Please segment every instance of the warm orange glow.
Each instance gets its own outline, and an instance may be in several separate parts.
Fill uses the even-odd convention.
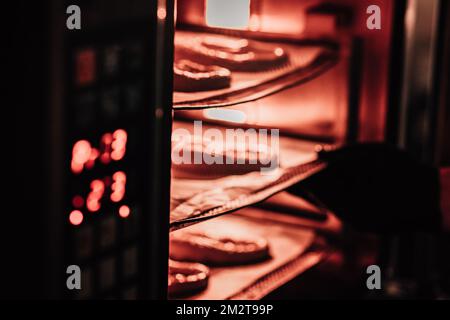
[[[100,154],[97,148],[91,148],[91,153],[90,155],[89,160],[85,165],[87,169],[92,169],[94,166],[96,161]]]
[[[84,167],[83,164],[75,163],[77,162],[72,161],[71,166],[71,168],[72,172],[78,174],[82,172]]]
[[[126,205],[122,205],[119,209],[119,215],[123,218],[127,218],[130,214],[130,208]]]
[[[235,123],[245,123],[247,118],[245,113],[241,111],[237,110],[229,109],[206,109],[203,111],[203,115],[207,118],[213,120],[217,120]]]
[[[90,156],[89,160],[91,161],[95,161],[99,156],[99,152],[98,149],[94,148],[93,149],[92,147]]]
[[[252,14],[250,18],[249,27],[250,30],[253,31],[258,31],[260,28],[260,17],[258,15]]]
[[[111,186],[112,193],[111,193],[110,197],[111,201],[115,202],[119,202],[120,201],[124,198],[126,185],[126,176],[124,172],[120,171],[117,172],[113,174],[113,181],[114,181]]]
[[[110,145],[112,143],[113,139],[113,137],[111,133],[105,133],[102,137],[102,143],[105,145]]]
[[[119,171],[113,174],[113,179],[116,181],[126,182],[126,175],[123,171]]]
[[[105,189],[105,185],[103,181],[99,180],[93,180],[90,185],[91,191],[88,196],[87,198],[86,205],[87,209],[91,212],[95,212],[99,210],[101,206],[100,204],[100,200],[101,200],[104,194]]]
[[[103,181],[99,180],[93,180],[90,185],[93,193],[97,195],[99,195],[103,194],[105,188],[104,183]]]
[[[111,150],[111,145],[113,141],[113,135],[110,133],[106,133],[102,136],[101,141],[101,152],[100,161],[105,164],[107,164],[110,162],[111,158],[110,154]]]
[[[85,140],[81,140],[77,142],[73,145],[72,155],[71,168],[74,173],[81,173],[83,169],[85,164],[89,161],[91,154],[91,146],[89,142]]]
[[[96,211],[100,210],[101,206],[98,199],[96,198],[94,198],[88,197],[87,203],[86,205],[87,209],[91,212],[98,212]]]
[[[69,216],[69,220],[71,224],[76,226],[81,224],[83,220],[83,214],[82,212],[78,210],[75,210],[71,212]]]
[[[110,155],[109,153],[103,153],[100,158],[100,161],[105,164],[108,164],[110,161],[111,160]]]
[[[111,186],[111,190],[118,193],[123,193],[125,188],[125,184],[122,182],[114,182]]]
[[[157,15],[158,19],[163,20],[166,18],[167,12],[165,8],[158,8],[157,13]]]
[[[113,140],[111,144],[111,159],[115,161],[121,160],[124,156],[126,151],[127,135],[126,131],[119,129],[120,130],[116,130],[113,134]]]
[[[121,201],[123,199],[123,195],[124,193],[120,191],[115,191],[117,192],[112,193],[110,197],[110,198],[112,202],[116,202],[116,203]]]
[[[278,47],[275,49],[275,55],[280,56],[282,56],[284,54],[284,50],[282,48]]]
[[[249,27],[250,17],[250,0],[206,0],[205,6],[205,10],[206,24],[211,27],[215,27],[235,29],[246,29]]]

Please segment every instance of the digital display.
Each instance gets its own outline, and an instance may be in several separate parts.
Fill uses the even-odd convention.
[[[71,167],[71,171],[74,176],[79,177],[85,186],[79,186],[80,191],[75,193],[71,200],[72,208],[68,219],[71,224],[76,226],[82,224],[87,215],[99,212],[103,206],[115,207],[116,213],[123,218],[127,218],[131,213],[128,205],[122,203],[125,198],[126,191],[127,175],[123,170],[119,170],[121,161],[125,158],[128,137],[127,132],[121,128],[112,132],[103,133],[97,145],[96,145],[87,140],[80,140],[75,142],[72,148]]]

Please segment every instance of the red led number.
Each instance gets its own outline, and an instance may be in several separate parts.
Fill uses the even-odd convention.
[[[112,202],[119,202],[124,198],[126,185],[126,175],[124,172],[121,171],[117,172],[113,175],[113,181],[111,185],[111,193],[110,198]]]
[[[95,212],[99,210],[101,206],[100,202],[103,196],[105,190],[105,186],[103,181],[99,180],[96,180],[92,181],[90,186],[91,190],[89,194],[88,195],[86,203],[87,209],[91,212]]]
[[[96,63],[95,58],[95,52],[91,49],[84,49],[86,50],[79,51],[76,55],[76,83],[81,86],[90,84],[94,82],[95,80]]]
[[[82,212],[78,210],[75,210],[71,212],[69,216],[69,220],[71,224],[76,226],[81,224],[83,220],[83,216]]]
[[[126,205],[122,205],[119,209],[119,213],[120,217],[125,218],[127,218],[130,214],[130,208]]]
[[[89,142],[85,140],[80,140],[74,144],[72,152],[72,157],[71,166],[72,172],[78,174],[82,172],[86,163],[89,161],[91,154],[91,150],[92,150],[91,146]]]
[[[123,159],[126,153],[127,137],[126,131],[122,129],[118,129],[112,133],[106,133],[101,137],[99,149],[94,148],[88,140],[80,140],[75,143],[72,148],[71,171],[75,174],[80,174],[85,170],[93,169],[97,160],[106,165],[113,161],[119,161]],[[90,213],[98,212],[101,208],[102,199],[105,197],[106,189],[110,189],[109,201],[118,203],[124,199],[126,187],[127,175],[122,171],[117,171],[111,177],[107,176],[103,180],[97,179],[93,180],[90,184],[90,190],[85,200],[82,196],[77,195],[72,198],[72,206],[77,209],[71,212],[69,216],[69,222],[73,225],[77,226],[83,222],[84,216],[81,210],[84,205]],[[130,208],[125,205],[121,205],[118,211],[120,217],[127,218],[130,214]]]
[[[95,165],[96,160],[100,158],[100,162],[106,165],[113,161],[119,161],[124,158],[126,151],[127,139],[128,137],[126,131],[122,129],[118,129],[112,133],[106,133],[101,137],[100,146],[100,150],[91,146],[90,142],[86,140],[80,140],[75,143],[72,150],[71,169],[73,173],[78,174],[82,173],[84,169],[92,169]]]

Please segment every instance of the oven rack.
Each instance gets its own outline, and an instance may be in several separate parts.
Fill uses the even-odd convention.
[[[200,199],[210,196],[215,197],[210,194],[211,190],[198,193],[189,199],[174,207],[170,213],[170,232],[190,226],[195,224],[201,222],[227,214],[246,207],[259,203],[297,183],[322,170],[327,166],[326,162],[319,160],[315,160],[310,162],[286,168],[278,169],[282,171],[275,179],[263,181],[255,188],[246,190],[240,186],[236,187],[236,191],[223,201],[214,206],[201,209],[195,208]],[[256,175],[261,173],[252,173],[240,177],[243,179],[259,179]],[[188,204],[191,199],[193,199],[193,205]]]
[[[262,299],[274,291],[306,271],[312,268],[321,262],[327,254],[326,252],[317,251],[313,252],[304,253],[280,268],[266,275],[254,283],[235,295],[231,296],[226,300],[258,300]]]
[[[174,92],[173,97],[173,110],[191,110],[232,106],[254,101],[313,80],[335,66],[339,61],[339,52],[336,45],[331,45],[326,43],[320,44],[297,44],[273,43],[274,46],[280,46],[286,51],[289,56],[289,62],[281,66],[266,71],[252,72],[232,72],[232,87],[225,89],[191,93],[181,92]],[[179,38],[192,38],[200,35],[199,34],[186,31],[179,31],[176,36]]]
[[[229,232],[239,234],[248,232],[266,239],[269,245],[270,258],[253,263],[230,266],[210,266],[211,270],[208,286],[205,290],[185,298],[192,300],[208,300],[239,299],[242,295],[247,300],[253,300],[260,299],[319,263],[323,258],[325,251],[316,249],[318,237],[314,231],[301,225],[303,219],[291,217],[295,223],[287,223],[282,220],[277,220],[284,215],[277,212],[262,210],[258,208],[251,207],[240,210],[236,214],[223,216],[215,220],[211,220],[203,224],[192,227],[198,231],[219,229],[223,232]]]

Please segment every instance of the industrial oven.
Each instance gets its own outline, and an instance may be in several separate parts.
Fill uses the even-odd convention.
[[[218,64],[231,70],[231,87],[206,90],[184,86],[178,82],[175,69],[173,104],[174,116],[172,139],[177,141],[177,136],[190,135],[195,142],[199,135],[214,141],[216,155],[221,152],[221,143],[235,147],[249,139],[253,145],[264,144],[274,147],[273,143],[246,136],[250,131],[256,135],[274,128],[279,130],[277,161],[282,173],[265,184],[263,177],[250,173],[197,165],[198,170],[176,164],[172,151],[171,215],[170,222],[171,237],[169,254],[170,258],[212,264],[208,284],[204,290],[180,297],[190,299],[260,299],[266,297],[283,297],[286,291],[299,298],[299,290],[290,291],[301,274],[327,260],[333,253],[332,245],[315,247],[320,234],[339,234],[344,227],[312,197],[295,197],[282,190],[319,170],[321,165],[314,160],[316,151],[356,142],[388,142],[408,148],[420,159],[441,164],[445,163],[445,142],[436,140],[446,125],[430,129],[438,118],[444,116],[445,105],[436,102],[440,74],[424,65],[441,65],[445,59],[439,44],[445,35],[443,23],[447,8],[443,3],[412,1],[275,1],[255,0],[247,1],[181,0],[177,2],[174,56],[174,68],[187,58],[202,65]],[[250,264],[223,263],[219,258],[195,252],[196,243],[182,246],[179,242],[202,241],[200,236],[218,233],[228,240],[235,234],[257,235],[266,239],[271,246],[269,261]],[[262,61],[255,68],[224,62],[229,54],[239,61],[240,53],[254,52],[254,59],[258,61],[258,44],[261,50],[283,50],[289,62],[283,64],[274,59],[269,67]],[[379,27],[370,27],[370,16],[377,11],[381,18]],[[309,227],[316,230],[316,239],[304,233]],[[227,141],[229,130],[234,130],[236,141]],[[225,243],[238,251],[239,242]],[[211,128],[222,133],[207,132]],[[336,276],[345,278],[345,272]],[[232,175],[240,172],[239,179]],[[201,52],[201,57],[191,52]],[[224,262],[234,260],[229,256]],[[190,280],[180,277],[181,282]]]
[[[21,84],[29,92],[19,98],[24,104],[37,106],[23,122],[17,135],[24,141],[32,135],[39,137],[30,151],[39,156],[31,164],[26,161],[29,150],[22,150],[21,175],[37,184],[32,196],[39,208],[30,218],[26,244],[16,244],[31,254],[21,258],[25,265],[35,264],[40,276],[13,280],[21,295],[50,298],[99,299],[179,298],[184,299],[261,299],[267,297],[296,298],[279,289],[297,283],[301,276],[335,254],[333,239],[343,232],[343,224],[315,198],[306,193],[301,198],[287,193],[286,189],[322,169],[323,165],[317,158],[317,151],[356,142],[389,142],[409,149],[419,158],[440,165],[448,162],[448,101],[444,89],[448,79],[448,21],[448,5],[445,1],[259,0],[157,0],[110,1],[77,1],[81,12],[81,30],[68,30],[66,25],[68,1],[52,1],[43,6],[36,4],[32,14],[24,16],[18,35],[27,41],[21,56],[26,76]],[[169,257],[174,258],[177,235],[218,233],[223,238],[244,235],[265,239],[266,257],[252,262],[211,264],[200,289],[174,294],[168,286],[168,277],[180,284],[202,280],[198,274],[172,274]],[[261,164],[227,167],[228,163],[203,164],[205,152],[200,150],[200,163],[173,163],[175,155],[180,158],[179,142],[189,141],[188,153],[195,158],[194,141],[199,136],[218,148],[209,151],[214,157],[232,148],[231,159],[248,158],[251,153],[270,155],[267,160],[277,166],[266,175]],[[81,269],[81,290],[67,288],[68,267],[75,265]],[[195,247],[181,252],[182,260],[195,262]],[[230,129],[233,136],[228,149],[216,139],[226,137]],[[200,83],[198,73],[219,76],[222,82],[209,78]],[[210,246],[239,247],[232,240]],[[236,151],[239,143],[248,144],[242,154]],[[370,25],[368,19],[379,19],[379,26]],[[39,25],[30,32],[27,27],[32,21]],[[194,73],[194,78],[175,78]],[[174,74],[174,66],[183,70]]]
[[[34,207],[24,230],[27,241],[17,241],[15,252],[28,252],[17,257],[11,284],[16,295],[30,297],[75,299],[108,298],[134,299],[138,297],[165,298],[166,284],[159,275],[166,273],[165,265],[153,263],[167,255],[167,232],[160,233],[168,220],[168,215],[160,214],[168,211],[169,196],[171,99],[171,64],[173,25],[173,3],[164,1],[117,1],[51,1],[23,5],[20,23],[14,35],[21,63],[20,88],[28,88],[26,94],[20,94],[18,100],[24,106],[33,106],[26,117],[22,117],[17,128],[17,141],[29,141],[30,137],[36,137],[36,143],[31,143],[28,151],[18,151],[20,177],[39,184],[29,196]],[[82,273],[79,286],[84,290],[69,290],[66,281],[72,269],[68,266],[76,266]],[[80,29],[68,28],[68,17],[78,13],[81,20]],[[32,266],[39,276],[29,276],[18,266]],[[28,163],[29,154],[33,154],[35,161]]]

